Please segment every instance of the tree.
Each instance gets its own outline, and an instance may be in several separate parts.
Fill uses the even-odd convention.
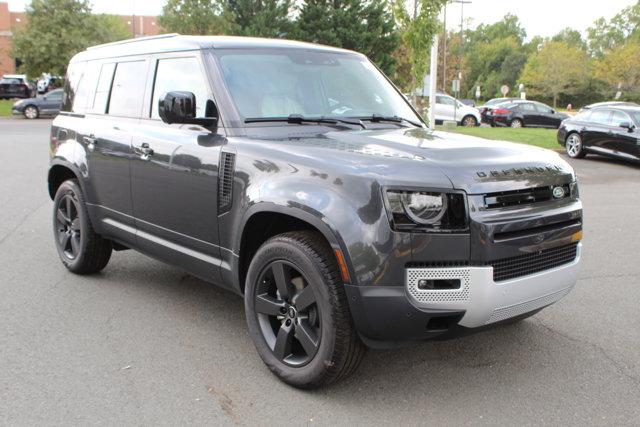
[[[441,27],[438,17],[441,9],[447,0],[415,0],[412,15],[406,8],[406,4],[404,0],[396,0],[393,6],[394,14],[395,18],[400,30],[400,36],[405,47],[411,66],[411,80],[410,87],[411,91],[415,90],[422,81],[427,72],[429,64],[429,59],[430,49],[434,38],[437,34]]]
[[[628,39],[640,40],[640,0],[636,4],[625,8],[617,14],[609,21],[604,18],[600,18],[594,22],[593,26],[587,29],[587,36],[590,54],[601,58],[608,51],[622,44]]]
[[[526,33],[519,20],[516,16],[509,14],[504,16],[502,20],[490,25],[481,24],[474,30],[469,30],[465,32],[466,45],[463,66],[464,66],[464,75],[462,93],[469,97],[474,97],[476,86],[480,86],[485,97],[492,97],[501,96],[500,89],[504,84],[513,89],[517,86],[518,78],[527,59],[527,49],[523,44]]]
[[[595,77],[605,82],[613,91],[622,90],[626,99],[636,99],[640,98],[640,67],[638,67],[638,58],[640,58],[640,43],[635,41],[631,41],[613,49],[602,58],[595,63],[594,72]]]
[[[226,8],[232,16],[234,26],[231,33],[238,35],[275,38],[285,36],[289,34],[292,28],[292,23],[290,19],[290,11],[292,4],[292,0],[227,0]]]
[[[226,34],[230,32],[232,28],[232,18],[228,13],[223,0],[168,0],[163,9],[158,21],[165,32],[178,32],[184,34],[207,35]]]
[[[302,3],[292,38],[355,50],[368,56],[387,74],[393,73],[394,67],[394,60],[392,55],[398,44],[398,40],[392,13],[386,0],[307,0]]]
[[[528,87],[528,91],[535,94],[552,96],[554,108],[557,106],[558,96],[562,94],[575,94],[588,78],[589,59],[585,51],[563,42],[548,41],[541,47],[540,51],[529,57],[522,73],[521,80]]]
[[[128,38],[130,35],[123,23],[115,22],[118,18],[105,15],[92,16],[90,6],[87,0],[33,0],[26,10],[27,18],[27,26],[17,31],[14,37],[12,54],[14,58],[18,58],[22,61],[21,70],[31,76],[37,76],[44,72],[60,75],[64,75],[68,63],[72,56],[89,46]]]
[[[580,32],[569,27],[567,27],[552,37],[552,41],[560,42],[564,42],[568,44],[579,48],[583,50],[587,50],[587,43],[584,41]]]

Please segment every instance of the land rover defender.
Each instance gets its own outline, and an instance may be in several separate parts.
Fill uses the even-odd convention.
[[[62,109],[51,127],[48,190],[53,202],[53,228],[56,247],[63,264],[74,274],[93,274],[104,269],[113,251],[134,249],[243,296],[249,333],[262,360],[281,380],[298,387],[316,387],[339,380],[356,369],[366,348],[450,336],[526,317],[566,296],[576,282],[581,251],[582,209],[574,171],[555,151],[428,130],[422,119],[393,84],[364,56],[352,51],[291,41],[244,38],[167,35],[97,46],[75,55],[68,66]]]

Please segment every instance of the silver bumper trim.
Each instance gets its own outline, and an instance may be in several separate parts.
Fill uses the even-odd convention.
[[[406,289],[409,297],[417,307],[432,310],[465,310],[465,314],[459,324],[466,327],[477,327],[514,317],[546,306],[556,302],[568,294],[577,281],[582,248],[581,242],[577,249],[577,255],[574,261],[556,268],[506,281],[493,282],[493,267],[416,268],[406,269]],[[417,287],[419,279],[461,279],[460,289],[450,290],[422,290]]]

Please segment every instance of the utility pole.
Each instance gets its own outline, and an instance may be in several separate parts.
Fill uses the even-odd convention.
[[[443,92],[446,92],[446,76],[447,68],[446,70],[447,48],[447,38],[448,36],[446,23],[447,3],[445,3],[444,8],[444,14],[443,19],[444,25],[443,48],[443,59],[442,82],[442,88]]]
[[[431,51],[430,66],[430,76],[429,99],[429,128],[434,131],[435,128],[435,117],[436,95],[437,76],[438,64],[438,36],[434,35],[432,43]]]
[[[463,34],[464,26],[463,28],[464,20],[464,5],[472,3],[471,1],[467,0],[453,0],[454,3],[459,3],[461,7],[460,24],[460,48],[459,69],[458,78],[460,81],[460,87],[461,89],[462,73],[463,60],[464,50],[464,32]],[[460,95],[458,92],[458,97]]]

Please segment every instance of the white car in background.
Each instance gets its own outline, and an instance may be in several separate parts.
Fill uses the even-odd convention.
[[[459,125],[471,127],[480,125],[481,121],[481,116],[478,110],[475,108],[464,104],[453,97],[445,94],[436,94],[435,116],[436,124],[441,124],[446,121],[454,121]]]

